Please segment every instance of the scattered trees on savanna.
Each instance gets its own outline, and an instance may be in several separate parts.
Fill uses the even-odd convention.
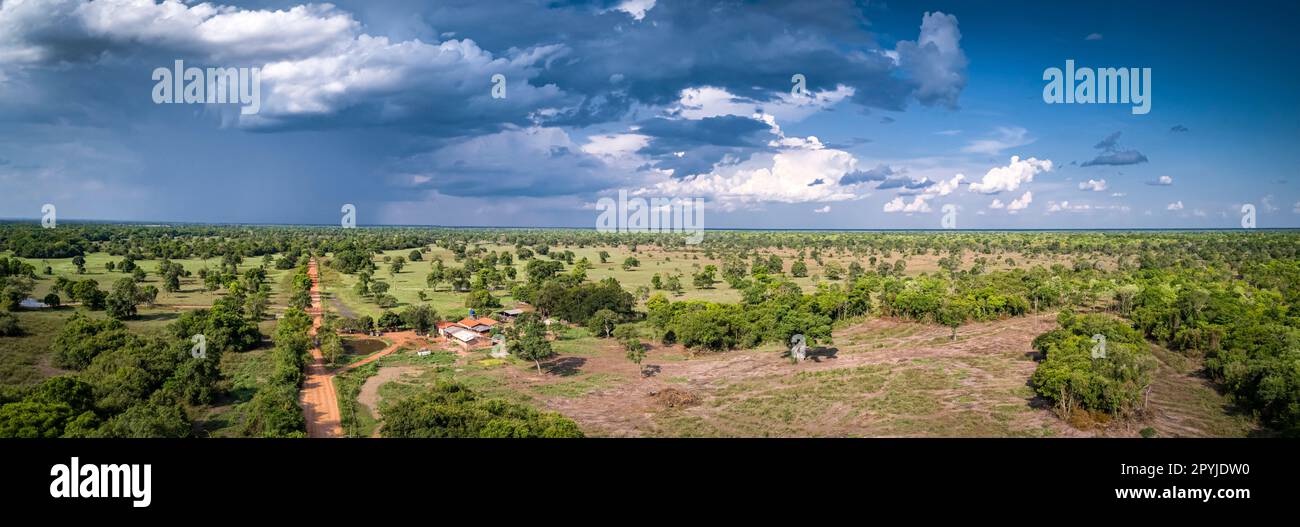
[[[1046,311],[1102,313],[1104,324],[1091,315],[1077,315],[1038,343],[1044,355],[1035,385],[1042,395],[1066,407],[1123,416],[1137,411],[1129,388],[1142,385],[1143,377],[1118,377],[1104,365],[1078,359],[1086,343],[1075,333],[1100,324],[1108,334],[1108,357],[1133,358],[1132,368],[1145,363],[1142,347],[1116,326],[1130,325],[1142,340],[1188,356],[1259,420],[1286,433],[1300,433],[1300,310],[1300,244],[1292,231],[1210,232],[880,232],[710,231],[700,245],[687,245],[685,234],[604,233],[572,229],[498,229],[167,226],[158,227],[63,223],[56,230],[9,222],[0,228],[0,282],[0,336],[22,333],[11,311],[34,291],[47,289],[62,302],[127,320],[150,300],[149,287],[175,294],[191,273],[173,260],[219,258],[221,265],[194,271],[223,298],[202,316],[204,329],[238,347],[249,340],[246,326],[267,314],[265,269],[295,269],[286,300],[292,313],[309,307],[309,280],[301,267],[309,257],[327,255],[330,268],[365,281],[364,293],[384,308],[378,327],[422,327],[430,318],[400,311],[377,273],[380,252],[389,251],[388,269],[395,277],[429,260],[428,288],[464,293],[466,303],[482,309],[496,308],[503,290],[536,307],[539,313],[622,341],[618,329],[645,318],[656,339],[702,350],[721,350],[787,342],[791,334],[804,334],[811,343],[828,342],[835,323],[870,313],[945,325],[957,339],[965,324]],[[68,323],[87,335],[85,347],[68,346],[61,359],[82,368],[139,342],[111,322]],[[289,435],[293,431],[291,384],[281,396],[259,394],[260,418],[250,435]],[[690,269],[657,268],[632,295],[613,279],[595,280],[587,275],[614,270],[639,275],[667,260],[705,259]],[[539,367],[549,347],[545,325],[538,319],[525,347],[525,331],[511,341]],[[739,295],[739,303],[695,300],[682,282],[688,278],[696,291],[724,281],[731,290],[703,293]],[[87,256],[110,254],[118,276],[87,278]],[[261,277],[238,272],[240,261],[262,258]],[[165,423],[167,412],[140,408],[130,415]],[[32,406],[41,403],[18,398],[36,416],[71,411]],[[52,278],[35,271],[50,266],[79,272]],[[337,324],[363,331],[373,326],[359,319]],[[48,258],[39,268],[18,258]],[[142,262],[157,261],[141,281]],[[198,325],[183,314],[176,325]],[[96,419],[115,418],[95,407]],[[96,258],[92,272],[100,272],[104,258]]]

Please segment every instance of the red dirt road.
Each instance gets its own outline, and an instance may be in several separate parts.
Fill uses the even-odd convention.
[[[310,351],[312,359],[306,370],[306,378],[300,396],[300,403],[303,409],[308,437],[342,437],[341,420],[336,394],[332,380],[334,375],[326,366],[321,350],[316,346]],[[322,324],[322,304],[320,296],[317,261],[313,258],[309,263],[308,274],[312,281],[311,294],[311,306],[309,313],[313,315],[313,325],[309,332],[310,336],[314,337]]]

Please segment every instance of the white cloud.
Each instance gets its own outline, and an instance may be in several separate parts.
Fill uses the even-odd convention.
[[[1011,202],[1007,207],[1007,211],[1016,211],[1025,209],[1033,200],[1032,192],[1026,191],[1021,197]]]
[[[1085,41],[1095,41],[1103,39],[1103,35],[1095,32],[1090,34],[1085,37]]]
[[[351,39],[360,26],[351,14],[337,10],[331,5],[299,5],[286,10],[249,10],[206,3],[190,5],[173,0],[160,2],[135,0],[101,0],[86,3],[63,0],[42,2],[7,2],[0,6],[0,35],[10,35],[12,42],[20,42],[26,37],[34,36],[45,42],[78,39],[93,46],[139,43],[191,52],[204,53],[213,58],[227,60],[298,56],[321,52],[343,40]],[[35,43],[23,55],[0,52],[0,56],[38,61],[61,59],[52,55],[53,49]]]
[[[630,133],[624,134],[610,134],[589,136],[587,143],[581,146],[582,151],[596,156],[618,158],[623,158],[631,155],[647,145],[650,138],[646,135]]]
[[[652,186],[653,191],[670,196],[710,197],[728,207],[764,202],[803,203],[852,200],[860,197],[855,190],[862,188],[861,184],[844,186],[837,183],[844,176],[857,170],[857,161],[851,154],[839,150],[818,147],[814,148],[785,148],[772,155],[755,156],[742,163],[716,166],[712,172],[687,179],[664,177]]]
[[[969,153],[995,155],[1005,150],[1029,144],[1036,140],[1030,137],[1026,129],[1019,127],[1000,127],[995,130],[995,137],[971,141],[967,146],[962,148],[962,152]]]
[[[1079,183],[1078,188],[1082,190],[1087,190],[1095,192],[1102,192],[1108,189],[1105,179],[1097,180],[1088,179],[1088,181]]]
[[[204,3],[188,4],[173,0],[101,0],[93,2],[53,1],[0,3],[0,62],[29,63],[102,59],[109,50],[139,44],[167,56],[183,57],[188,67],[260,67],[262,110],[256,115],[240,116],[240,124],[250,126],[275,125],[287,117],[328,115],[353,106],[374,103],[373,119],[387,122],[430,109],[478,115],[544,107],[563,94],[555,85],[533,86],[527,81],[540,73],[540,66],[569,52],[559,44],[508,50],[504,56],[495,56],[468,39],[429,43],[421,40],[396,41],[362,32],[363,26],[352,15],[329,4],[302,5],[282,10],[258,10]],[[505,101],[492,99],[486,82],[496,72],[507,76],[508,96]],[[462,101],[453,107],[445,101]],[[452,122],[461,116],[447,115]]]
[[[1151,181],[1147,183],[1148,185],[1163,186],[1171,186],[1173,183],[1173,178],[1170,176],[1164,175],[1166,176],[1160,176],[1157,180]]]
[[[966,69],[968,61],[960,45],[961,35],[956,17],[938,12],[924,14],[917,41],[898,41],[894,54],[888,54],[917,84],[913,95],[924,105],[941,105],[956,109],[958,98],[967,81]]]
[[[930,196],[916,195],[911,203],[907,203],[901,196],[896,196],[884,205],[883,211],[887,213],[904,212],[902,213],[926,212],[930,212],[931,209],[926,201]]]
[[[813,210],[814,213],[826,213],[830,212],[831,208],[830,204]]]
[[[1300,201],[1297,201],[1293,206],[1292,212],[1295,214],[1300,214]]]
[[[962,174],[957,174],[952,178],[945,181],[941,180],[930,186],[925,189],[925,194],[936,194],[940,196],[946,196],[959,187],[960,183],[966,177]]]
[[[999,199],[995,198],[989,205],[989,209],[1005,209],[1013,214],[1017,211],[1025,209],[1033,200],[1032,192],[1026,191],[1022,196],[1014,200],[1009,204],[1005,204]]]
[[[1180,200],[1175,202],[1169,203],[1166,208],[1166,210],[1174,211],[1179,210],[1183,210],[1184,206],[1183,202]]]
[[[643,20],[647,12],[651,10],[656,4],[656,0],[625,0],[617,5],[615,9],[621,11],[625,12],[632,16],[637,21]]]
[[[1022,159],[1018,156],[1012,156],[1008,166],[991,168],[979,182],[970,183],[970,191],[987,194],[992,194],[1004,191],[1017,191],[1021,184],[1031,182],[1036,174],[1052,170],[1052,162],[1048,160],[1039,160],[1035,158]]]
[[[666,108],[666,113],[676,116],[694,119],[731,115],[758,118],[755,113],[773,117],[782,121],[799,121],[819,111],[832,107],[854,95],[855,91],[851,86],[838,85],[834,91],[807,92],[804,96],[795,96],[788,92],[780,92],[777,99],[761,102],[735,95],[725,89],[711,86],[694,87],[681,90],[678,100]]]

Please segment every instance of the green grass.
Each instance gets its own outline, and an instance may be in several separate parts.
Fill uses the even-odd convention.
[[[86,274],[77,274],[71,258],[49,259],[19,258],[36,267],[37,279],[32,297],[41,298],[49,293],[57,277],[64,276],[71,280],[95,279],[102,290],[109,291],[117,280],[132,275],[118,271],[107,271],[106,266],[107,262],[120,263],[124,258],[101,252],[86,254]],[[178,306],[209,306],[224,294],[224,290],[213,292],[207,291],[198,275],[200,268],[219,269],[221,262],[221,257],[205,259],[176,259],[171,262],[182,264],[186,270],[192,272],[190,277],[181,279],[180,291],[174,293],[164,291],[161,277],[157,271],[159,260],[139,260],[135,263],[148,273],[141,285],[153,285],[160,290],[156,303],[159,307]],[[278,285],[283,277],[291,274],[291,270],[279,270],[267,267],[268,282],[272,285],[273,294],[270,300],[273,305],[285,305],[288,297]],[[261,264],[261,258],[246,258],[238,268],[241,273]],[[52,268],[53,274],[49,275],[43,273],[47,265]],[[69,301],[64,294],[60,296],[65,303]],[[10,256],[12,252],[3,252],[2,255]]]
[[[358,403],[358,397],[363,386],[367,379],[378,372],[378,364],[370,363],[355,369],[339,373],[333,379],[341,417],[341,423],[344,433],[348,437],[369,437],[378,425],[378,421],[365,406]]]
[[[0,337],[0,385],[28,385],[37,383],[46,378],[63,372],[53,366],[51,346],[68,318],[72,315],[73,309],[63,308],[58,310],[20,311],[14,313],[23,332],[22,336]]]
[[[566,380],[534,386],[533,391],[542,396],[573,398],[584,396],[599,390],[614,386],[626,380],[624,377],[613,374],[603,373],[593,373],[570,380]]]

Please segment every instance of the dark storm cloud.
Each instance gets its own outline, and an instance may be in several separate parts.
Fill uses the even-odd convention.
[[[656,118],[640,122],[636,133],[649,136],[650,140],[638,153],[654,159],[656,168],[673,170],[673,176],[679,178],[710,172],[716,164],[730,157],[736,159],[747,158],[755,152],[766,148],[766,142],[771,138],[770,127],[764,122],[747,117],[726,115],[696,119],[676,119]]]
[[[553,124],[576,125],[612,120],[633,104],[660,105],[674,102],[683,88],[715,85],[741,97],[763,102],[790,91],[792,74],[804,74],[808,90],[832,90],[841,84],[855,88],[854,101],[869,108],[903,110],[911,97],[926,105],[954,105],[966,79],[964,56],[955,47],[958,37],[955,18],[936,15],[923,21],[923,41],[900,42],[900,62],[896,64],[873,38],[861,6],[851,1],[797,2],[708,2],[660,0],[639,20],[615,8],[616,2],[517,2],[509,9],[481,2],[400,3],[402,9],[416,14],[434,33],[452,33],[493,51],[562,43],[570,52],[548,64],[532,82],[538,85],[552,84],[582,100],[554,117]],[[339,5],[365,13],[381,10],[367,2],[343,2]]]
[[[900,172],[894,171],[891,167],[882,164],[874,168],[864,171],[860,170],[852,173],[847,174],[840,179],[839,183],[842,185],[850,185],[858,183],[877,181],[885,181],[890,177]],[[887,188],[882,185],[880,188]]]
[[[1081,163],[1082,167],[1097,166],[1121,166],[1139,164],[1148,161],[1147,156],[1136,150],[1122,150],[1118,142],[1121,132],[1117,131],[1104,138],[1093,147],[1102,151],[1094,159]]]

